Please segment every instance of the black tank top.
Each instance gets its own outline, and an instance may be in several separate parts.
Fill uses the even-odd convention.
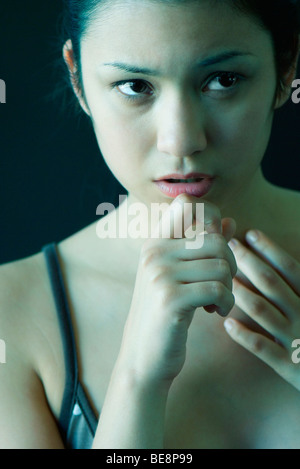
[[[55,243],[51,243],[41,248],[44,254],[59,321],[60,329],[63,345],[65,365],[66,377],[65,387],[61,411],[58,424],[66,448],[73,449],[91,449],[98,422],[90,403],[78,378],[78,369],[76,349],[70,311],[61,269]]]

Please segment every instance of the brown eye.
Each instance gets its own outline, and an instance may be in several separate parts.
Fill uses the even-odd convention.
[[[219,84],[223,87],[228,88],[232,86],[236,83],[237,79],[237,77],[233,74],[223,74],[217,79],[219,80]]]
[[[120,92],[124,95],[129,98],[136,98],[141,96],[146,95],[152,94],[152,90],[149,85],[145,82],[141,80],[136,80],[132,81],[122,82],[118,84],[117,83],[117,87]]]
[[[238,82],[240,77],[236,74],[232,72],[221,72],[223,73],[219,73],[212,78],[207,84],[205,88],[210,91],[223,91],[227,89],[233,88]]]

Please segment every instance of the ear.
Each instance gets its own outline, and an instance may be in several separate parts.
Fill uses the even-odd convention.
[[[70,79],[72,86],[74,92],[82,108],[87,115],[90,116],[90,112],[89,110],[81,89],[80,89],[76,75],[77,71],[77,65],[74,58],[74,54],[72,42],[71,40],[67,40],[63,47],[63,57],[69,71]]]
[[[296,55],[289,69],[285,75],[282,84],[282,90],[279,91],[275,102],[275,106],[274,109],[277,109],[281,107],[287,102],[291,95],[293,81],[295,80],[297,71],[297,66],[299,58],[300,50],[300,37],[299,35],[298,42],[298,47]]]

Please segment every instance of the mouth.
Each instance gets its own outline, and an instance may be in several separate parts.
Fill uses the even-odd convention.
[[[205,174],[203,173],[193,172],[185,175],[177,173],[166,175],[157,179],[156,180],[156,181],[160,181],[162,180],[170,182],[182,182],[186,183],[193,182],[199,182],[200,180],[207,179],[211,179],[214,177],[211,175]]]
[[[191,178],[187,179],[165,179],[163,180],[169,183],[193,183],[202,181],[205,178]]]
[[[178,196],[179,194],[184,193],[197,197],[202,197],[207,194],[210,190],[212,186],[214,181],[214,177],[212,176],[201,174],[194,174],[182,175],[169,175],[161,178],[154,181],[159,190],[169,197],[174,198]]]

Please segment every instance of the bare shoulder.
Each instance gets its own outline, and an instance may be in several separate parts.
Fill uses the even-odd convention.
[[[44,254],[40,252],[29,257],[8,263],[0,266],[0,336],[7,344],[7,355],[17,354],[39,375],[41,379],[45,378],[46,383],[45,371],[50,369],[52,364],[56,368],[55,373],[59,372],[58,363],[63,363],[62,356],[62,347],[59,332],[59,328],[55,306],[48,275]]]
[[[0,333],[4,334],[11,343],[18,344],[18,348],[24,351],[29,348],[24,345],[28,343],[28,334],[32,326],[32,305],[39,286],[40,280],[38,273],[38,263],[35,256],[11,262],[0,266]]]
[[[0,266],[0,335],[1,331],[9,338],[10,342],[16,345],[26,357],[38,366],[38,362],[35,337],[39,337],[38,331],[52,313],[53,309],[48,281],[46,273],[46,266],[41,252],[32,256],[5,264]]]
[[[53,307],[45,273],[44,256],[40,253],[33,256],[1,265],[0,270],[0,338],[5,345],[5,362],[0,365],[0,448],[58,448],[62,446],[54,416],[55,410],[55,397],[51,397],[53,413],[49,411],[49,404],[50,386],[44,384],[52,381],[44,374],[47,367],[43,364],[48,361],[48,369],[53,369],[55,362],[60,359],[60,343],[55,344],[56,331],[53,319]]]

